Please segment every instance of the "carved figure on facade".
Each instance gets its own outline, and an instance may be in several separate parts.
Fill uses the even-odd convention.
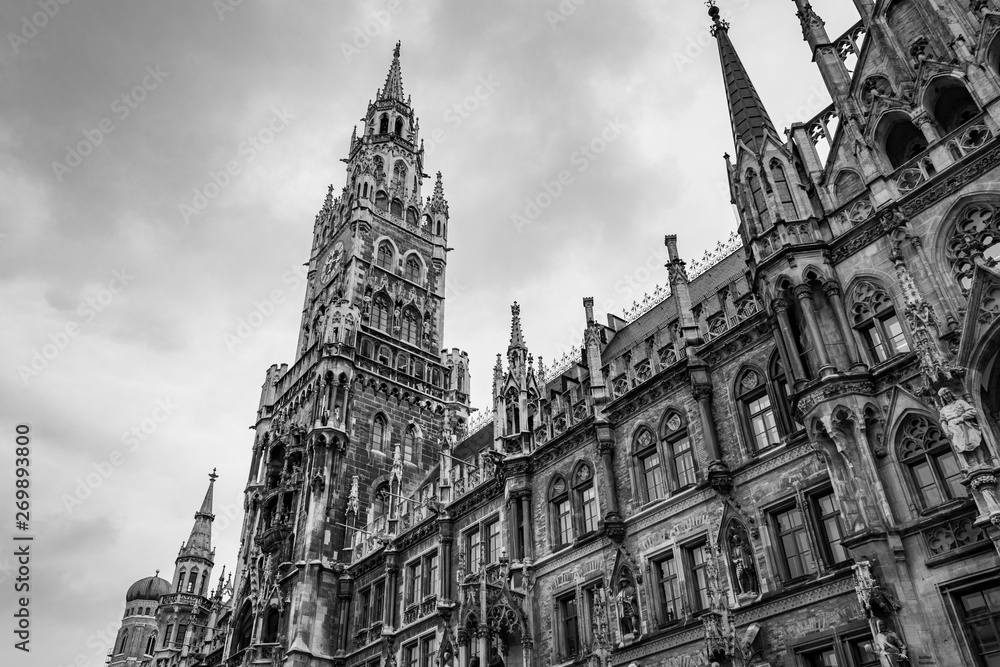
[[[986,464],[986,458],[980,448],[982,443],[982,433],[978,420],[978,413],[974,407],[961,398],[956,398],[951,390],[947,388],[941,388],[938,393],[942,403],[939,410],[940,422],[943,430],[949,437],[953,447],[960,455],[960,460],[964,461],[966,465]]]
[[[875,620],[874,641],[865,645],[865,649],[870,653],[877,656],[881,667],[896,667],[903,664],[909,664],[909,660],[907,646],[895,632],[886,628],[883,620]]]
[[[754,598],[759,594],[760,589],[752,546],[751,546],[746,529],[739,522],[734,521],[730,522],[726,541],[733,569],[737,597],[741,599]]]
[[[626,569],[622,569],[619,575],[618,588],[616,599],[622,637],[622,642],[636,640],[642,635],[637,593],[630,572]]]

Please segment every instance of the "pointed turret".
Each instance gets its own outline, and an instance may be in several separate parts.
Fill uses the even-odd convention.
[[[429,204],[429,210],[436,213],[439,212],[448,215],[448,204],[445,198],[443,190],[442,174],[439,170],[436,174],[436,179],[433,191]]]
[[[197,557],[212,561],[211,531],[214,514],[212,513],[213,501],[214,483],[218,476],[213,468],[213,472],[209,475],[210,483],[200,508],[194,517],[195,521],[188,539],[182,548],[178,558]]]
[[[383,87],[378,93],[377,100],[389,99],[396,100],[400,102],[409,102],[404,97],[401,78],[400,65],[400,47],[401,43],[397,41],[393,54],[393,59]]]
[[[768,135],[778,139],[777,132],[734,47],[728,36],[729,24],[720,18],[720,9],[712,3],[709,9],[709,14],[714,22],[711,30],[718,43],[719,51],[735,143],[737,147],[741,142],[757,153],[761,151],[764,137]]]
[[[515,301],[511,307],[512,314],[511,321],[511,326],[510,343],[508,349],[508,353],[515,348],[526,349],[525,343],[522,330],[520,318],[520,308],[518,303]]]

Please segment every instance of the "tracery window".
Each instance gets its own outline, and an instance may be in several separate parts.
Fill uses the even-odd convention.
[[[393,267],[393,249],[392,244],[388,241],[383,241],[378,248],[376,260],[376,266],[385,270],[391,271]]]
[[[951,264],[953,274],[965,293],[971,287],[973,270],[977,260],[982,259],[988,264],[1000,259],[1000,226],[997,219],[997,210],[995,206],[983,203],[976,203],[965,207],[960,214],[953,233],[946,247],[946,255]]]
[[[759,178],[757,174],[751,170],[747,170],[746,175],[746,181],[749,187],[753,204],[760,226],[762,232],[768,229],[772,226],[763,189]]]
[[[910,348],[901,322],[895,311],[891,298],[881,286],[869,281],[861,281],[852,290],[850,302],[854,325],[860,336],[871,363],[878,364],[895,356],[909,352]]]
[[[412,345],[419,345],[420,316],[418,312],[412,308],[406,308],[403,313],[401,325],[401,334],[402,340]]]
[[[568,486],[564,478],[557,476],[550,484],[549,490],[550,524],[552,528],[553,545],[556,549],[569,544],[573,542],[572,512]]]
[[[402,450],[403,460],[409,462],[415,462],[416,458],[416,428],[413,424],[407,426],[404,435],[402,443]]]
[[[745,435],[750,443],[752,451],[756,452],[781,443],[781,435],[766,383],[760,373],[752,369],[748,369],[739,376],[736,387],[737,395],[743,418]]]
[[[691,441],[689,437],[685,422],[679,413],[673,412],[663,423],[661,435],[668,464],[672,492],[697,484],[697,466]]]
[[[377,294],[373,300],[372,307],[371,326],[380,330],[388,332],[390,329],[391,313],[392,309],[388,298],[382,294]]]
[[[656,440],[651,430],[644,428],[637,433],[633,447],[633,451],[636,467],[637,489],[641,502],[650,502],[665,497],[666,493],[666,487],[664,480],[663,468]]]
[[[575,509],[574,514],[578,519],[580,534],[585,535],[596,531],[598,527],[598,505],[592,469],[587,463],[581,462],[576,468],[573,474]]]
[[[965,497],[968,493],[961,483],[962,475],[958,462],[948,440],[939,427],[923,415],[912,415],[905,421],[900,431],[898,447],[900,461],[907,470],[916,495],[922,509],[930,509],[948,500]]]
[[[407,168],[405,162],[400,160],[394,164],[392,184],[393,188],[405,186],[407,174]]]

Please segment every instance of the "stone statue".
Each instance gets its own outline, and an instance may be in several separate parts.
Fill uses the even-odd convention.
[[[616,597],[619,606],[621,629],[622,635],[625,636],[630,634],[637,637],[641,634],[641,629],[640,620],[637,603],[636,590],[627,576],[623,574],[620,578],[619,583],[619,590]]]
[[[735,532],[730,535],[730,552],[734,569],[738,596],[751,595],[756,595],[758,591],[757,579],[754,565],[752,552],[740,533]]]
[[[909,663],[907,648],[899,636],[891,630],[886,630],[883,621],[877,620],[875,624],[874,642],[865,645],[865,649],[870,653],[877,656],[881,667],[895,667],[899,665]]]
[[[941,428],[949,437],[955,450],[963,455],[966,461],[972,463],[985,463],[978,449],[982,443],[982,434],[978,421],[978,414],[974,407],[961,398],[956,398],[948,388],[943,388],[938,392],[943,404],[939,411]]]

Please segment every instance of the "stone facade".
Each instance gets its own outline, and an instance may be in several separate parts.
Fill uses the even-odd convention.
[[[385,83],[349,144],[346,185],[336,199],[332,189],[318,215],[296,362],[267,370],[257,421],[229,637],[219,659],[232,667],[256,664],[320,667],[445,667],[577,665],[641,666],[988,665],[1000,658],[1000,506],[996,486],[1000,404],[1000,272],[994,267],[1000,254],[1000,13],[992,0],[854,0],[862,20],[836,39],[806,0],[795,0],[804,36],[834,103],[780,138],[713,5],[710,9],[736,148],[727,165],[732,198],[740,213],[738,233],[695,267],[680,260],[676,236],[666,236],[668,286],[623,318],[596,319],[592,299],[583,299],[582,347],[551,368],[529,354],[517,304],[512,307],[510,346],[493,368],[493,404],[482,419],[470,420],[467,355],[442,349],[448,209],[439,173],[431,196],[422,200],[423,160],[417,119],[402,91],[398,46]]]

